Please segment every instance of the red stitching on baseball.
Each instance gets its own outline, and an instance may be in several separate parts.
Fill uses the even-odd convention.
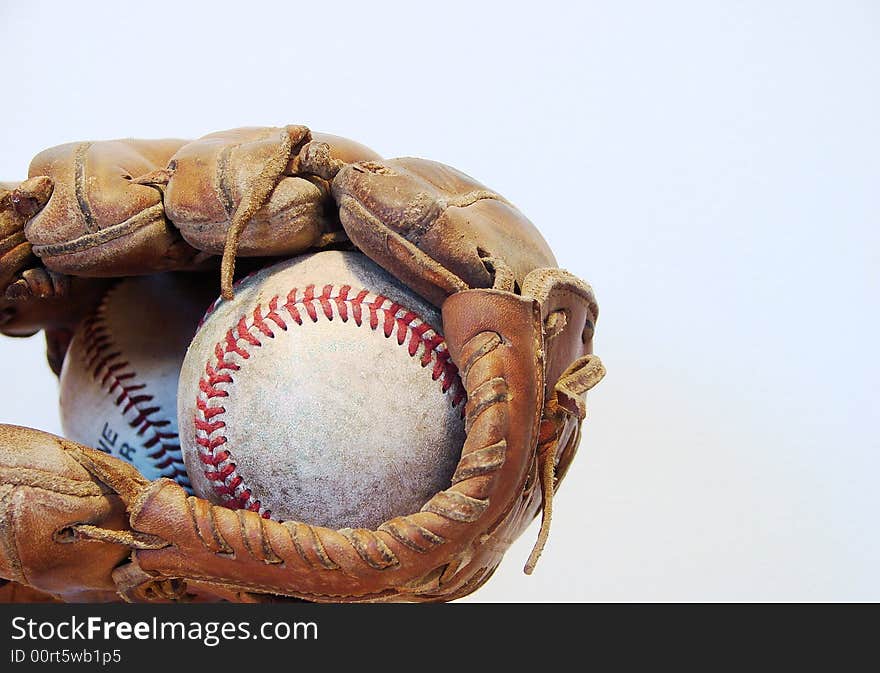
[[[222,433],[227,424],[219,417],[226,412],[226,407],[211,401],[228,397],[230,392],[224,388],[234,382],[231,372],[239,371],[241,365],[228,359],[234,354],[246,361],[250,356],[249,348],[259,348],[262,344],[257,335],[275,338],[268,320],[286,332],[289,323],[279,312],[284,311],[295,324],[302,325],[304,321],[303,312],[314,323],[322,316],[331,322],[337,315],[344,323],[352,318],[357,326],[361,326],[365,307],[369,313],[369,328],[375,332],[381,325],[383,335],[389,339],[396,331],[395,340],[401,346],[405,345],[410,357],[416,357],[420,345],[424,350],[418,361],[424,369],[433,362],[431,374],[433,380],[439,380],[443,394],[453,389],[451,406],[458,407],[465,399],[465,391],[458,375],[458,368],[452,363],[443,337],[411,311],[382,295],[374,295],[364,288],[351,298],[351,286],[324,285],[317,294],[315,285],[307,285],[300,296],[299,288],[294,288],[287,294],[284,304],[279,306],[280,296],[273,297],[268,303],[268,312],[263,305],[257,305],[250,317],[243,315],[214,348],[214,359],[206,362],[204,374],[199,381],[194,420],[199,456],[206,477],[225,505],[234,509],[245,509],[257,512],[265,519],[272,515],[253,494],[240,475],[229,451],[219,448],[226,444],[228,438]]]
[[[163,471],[171,466],[172,473],[166,476],[189,488],[190,482],[183,460],[177,433],[165,430],[172,420],[156,416],[161,410],[159,405],[146,406],[155,400],[153,395],[143,392],[146,388],[146,383],[136,381],[137,374],[128,361],[119,359],[122,352],[111,350],[115,345],[106,323],[107,294],[96,312],[84,325],[85,363],[94,380],[104,387],[108,395],[115,395],[112,401],[125,415],[134,408],[138,415],[128,423],[139,437],[145,437],[143,444],[147,456],[158,470]]]

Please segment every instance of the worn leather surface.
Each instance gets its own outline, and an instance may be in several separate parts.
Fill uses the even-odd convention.
[[[24,226],[28,218],[16,211],[13,201],[14,190],[18,187],[20,183],[0,182],[0,291],[5,292],[6,288],[17,276],[20,271],[36,263],[36,259],[31,250],[31,246],[24,233]]]
[[[113,281],[108,279],[72,278],[68,295],[43,298],[33,298],[13,300],[0,296],[0,334],[8,336],[30,336],[42,329],[71,329],[95,308],[106,290]]]
[[[295,161],[300,150],[311,140],[328,143],[331,157],[346,162],[380,158],[375,152],[350,140],[325,134],[312,134],[303,126],[290,126],[281,128],[261,127],[235,129],[208,135],[182,147],[171,157],[164,183],[166,212],[188,242],[200,250],[216,254],[222,253],[228,229],[236,210],[257,191],[266,195],[244,232],[238,246],[238,254],[242,256],[288,255],[303,252],[319,243],[323,234],[339,228],[327,181],[317,176],[297,174],[298,166]]]
[[[534,225],[506,199],[460,171],[440,163],[416,158],[353,163],[340,170],[331,187],[339,207],[341,221],[349,237],[363,252],[435,304],[441,305],[446,296],[463,289],[492,287],[494,277],[483,261],[489,258],[503,259],[520,283],[530,271],[542,267],[554,267],[556,263],[552,252]]]
[[[210,134],[197,140],[125,140],[71,143],[44,150],[32,160],[28,180],[21,184],[7,183],[0,195],[0,258],[12,251],[4,249],[5,232],[14,226],[3,219],[27,219],[23,233],[46,268],[62,273],[86,276],[119,276],[198,267],[207,255],[222,253],[231,220],[240,208],[248,212],[248,223],[237,249],[241,256],[268,256],[296,254],[320,243],[323,235],[339,229],[338,218],[329,195],[329,181],[317,175],[299,175],[298,152],[311,141],[326,145],[328,160],[346,162],[379,159],[379,155],[357,142],[327,134],[313,134],[303,126],[242,128]],[[11,192],[21,206],[9,217],[3,215],[5,192]],[[0,264],[0,282],[13,264]]]
[[[71,532],[71,525],[85,523],[113,530],[126,528],[125,504],[113,489],[97,480],[76,459],[76,446],[50,434],[16,426],[0,425],[0,577],[14,581],[69,601],[111,600],[117,597],[112,575],[112,569],[131,553],[125,546],[90,540],[78,540]],[[130,469],[129,476],[133,483],[146,481]],[[118,460],[120,471],[128,466]]]
[[[77,276],[124,275],[165,268],[165,264],[195,264],[219,252],[261,256],[291,255],[329,244],[352,244],[442,310],[445,338],[468,394],[465,447],[451,483],[416,512],[384,522],[374,530],[333,530],[293,521],[278,523],[251,512],[212,506],[166,479],[148,482],[127,463],[35,430],[0,425],[0,577],[66,600],[183,600],[440,601],[464,596],[488,580],[509,547],[541,510],[549,526],[549,502],[575,454],[585,413],[584,393],[605,373],[591,351],[598,307],[590,287],[559,268],[538,229],[506,199],[455,169],[422,159],[382,159],[358,143],[289,126],[228,130],[193,141],[122,141],[61,146],[39,155],[23,185],[7,185],[6,216],[1,202],[0,274],[15,278],[21,272],[20,230],[46,267]],[[12,323],[21,333],[40,325],[61,345],[65,336],[50,326],[64,311],[40,311],[34,303]],[[28,288],[67,283],[39,270],[30,276]],[[131,231],[114,238],[101,234],[127,222]],[[227,244],[236,222],[243,227],[233,249]]]
[[[556,269],[539,269],[532,272],[524,281],[523,294],[535,298],[541,307],[542,321],[544,327],[546,363],[545,399],[550,399],[563,371],[579,358],[593,353],[593,339],[598,313],[598,306],[592,288],[583,281],[569,273]],[[568,414],[561,429],[556,458],[557,481],[564,476],[575,454],[579,442],[581,419]]]
[[[165,166],[172,156],[185,142],[180,140],[118,140],[66,144],[43,151],[34,158],[29,169],[30,180],[18,188],[20,194],[28,193],[37,178],[50,178],[51,194],[48,200],[26,224],[25,233],[35,252],[49,269],[63,273],[88,276],[107,276],[130,275],[187,267],[199,253],[183,241],[179,232],[165,217],[160,189],[133,181],[136,177]]]
[[[50,595],[14,581],[4,580],[0,580],[0,603],[55,603],[62,602],[57,597]]]

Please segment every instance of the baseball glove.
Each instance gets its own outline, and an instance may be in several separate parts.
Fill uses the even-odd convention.
[[[557,267],[553,254],[533,224],[503,197],[450,166],[415,158],[383,160],[372,150],[345,139],[290,126],[281,128],[246,128],[212,134],[197,140],[126,140],[62,145],[38,154],[24,182],[0,184],[0,332],[18,336],[46,330],[50,362],[57,373],[73,326],[95,306],[110,277],[186,269],[219,272],[223,297],[233,296],[236,259],[293,256],[329,247],[355,247],[441,310],[445,337],[467,393],[464,447],[451,483],[415,512],[386,521],[375,530],[322,528],[303,522],[266,520],[254,512],[214,506],[166,478],[149,482],[130,464],[101,452],[37,430],[0,425],[0,576],[7,581],[0,591],[8,600],[127,601],[227,600],[241,602],[294,599],[314,601],[445,601],[468,595],[488,579],[513,541],[541,511],[540,536],[524,570],[531,573],[548,535],[554,493],[575,455],[585,414],[585,394],[605,373],[591,346],[598,308],[589,285]]]

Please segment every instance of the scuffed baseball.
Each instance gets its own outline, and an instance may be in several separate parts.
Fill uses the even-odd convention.
[[[130,462],[147,478],[169,477],[188,488],[189,484],[179,445],[177,422],[177,385],[183,357],[200,319],[216,294],[215,279],[192,274],[168,274],[125,279],[108,290],[95,312],[77,327],[64,360],[60,377],[60,406],[62,429],[67,438],[106,452]]]
[[[178,399],[181,447],[195,493],[216,503],[260,512],[262,516],[336,528],[374,528],[388,519],[418,511],[435,493],[448,487],[464,443],[463,407],[465,395],[455,368],[448,359],[439,312],[359,252],[325,251],[283,262],[256,273],[237,286],[233,301],[219,301],[206,317],[186,353],[181,372]]]

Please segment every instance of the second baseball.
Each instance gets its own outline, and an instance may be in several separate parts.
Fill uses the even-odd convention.
[[[336,528],[374,528],[390,518],[418,511],[435,493],[448,487],[464,443],[464,390],[446,349],[439,312],[359,252],[326,251],[280,263],[250,276],[237,286],[234,300],[218,302],[203,321],[184,358],[178,393],[178,419],[184,460],[195,493],[218,504],[257,511],[264,517]]]
[[[62,425],[66,437],[121,458],[133,464],[148,478],[169,477],[188,488],[189,482],[182,460],[177,431],[177,385],[183,354],[213,293],[213,284],[199,274],[168,273],[124,279],[107,291],[95,312],[80,324],[73,336],[60,376],[60,408]]]

